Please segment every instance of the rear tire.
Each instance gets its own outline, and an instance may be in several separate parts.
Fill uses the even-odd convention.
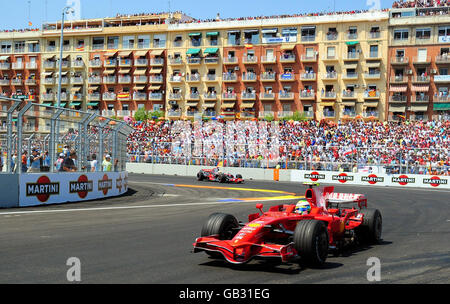
[[[356,231],[359,241],[364,244],[376,244],[381,241],[382,227],[382,219],[381,212],[377,209],[363,209],[359,212],[364,215],[363,221],[359,227],[357,227]]]
[[[218,235],[218,239],[223,240],[230,240],[234,237],[235,233],[235,228],[239,227],[239,224],[237,220],[233,215],[221,213],[212,213],[202,227],[201,234],[202,237],[214,235]],[[206,251],[207,254],[214,258],[223,258],[222,254],[216,252],[212,252]]]
[[[242,175],[240,174],[236,174],[236,178],[242,179]]]
[[[329,241],[328,233],[326,225],[323,222],[315,220],[303,220],[298,222],[293,237],[294,247],[297,251],[303,263],[304,261],[308,266],[319,267],[324,264],[328,255]]]
[[[204,175],[202,171],[201,171],[197,173],[197,180],[199,181],[203,181],[204,177]]]

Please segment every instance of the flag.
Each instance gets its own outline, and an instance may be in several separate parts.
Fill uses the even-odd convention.
[[[245,48],[248,49],[253,49],[253,45],[251,44],[245,44]]]
[[[353,144],[349,146],[345,151],[343,155],[346,156],[354,154],[355,154],[357,153],[357,149],[356,148]]]
[[[28,23],[29,26],[32,26],[32,22],[30,20]]]

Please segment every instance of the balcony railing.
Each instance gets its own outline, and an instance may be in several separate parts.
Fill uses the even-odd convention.
[[[163,99],[163,95],[164,94],[160,93],[153,92],[149,94],[149,99],[152,100],[161,100]]]
[[[103,79],[103,83],[106,84],[114,84],[118,81],[117,80],[116,76],[104,76]]]
[[[176,82],[178,83],[182,81],[182,79],[181,75],[172,75],[171,77],[170,75],[169,81],[172,82]],[[151,79],[152,81],[152,76]]]
[[[407,96],[403,96],[395,95],[394,96],[390,96],[389,98],[389,102],[400,103],[406,103],[407,101]]]
[[[269,93],[261,92],[260,95],[260,99],[269,100],[271,100],[275,98],[275,93]]]
[[[71,94],[71,99],[74,101],[81,101],[83,98],[83,94],[77,93],[73,94]]]
[[[132,62],[134,62],[130,59],[120,59],[119,62],[119,67],[130,67],[132,66]]]
[[[330,118],[334,118],[335,116],[335,112],[333,111],[325,111],[325,109],[323,113],[324,117]]]
[[[217,78],[215,74],[208,74],[206,75],[204,80],[207,81],[216,81],[216,77]]]
[[[450,55],[437,55],[435,59],[435,62],[439,64],[443,64],[450,63]]]
[[[181,111],[179,110],[169,110],[168,113],[168,117],[180,117],[181,115]]]
[[[193,74],[195,75],[190,75],[186,76],[186,82],[199,82],[201,78],[200,75],[196,74],[198,75]]]
[[[325,79],[337,79],[337,72],[326,72],[328,73],[324,73],[322,77]]]
[[[322,98],[327,99],[335,99],[336,97],[336,92],[328,91],[324,92],[323,91]]]
[[[316,73],[304,73],[302,74],[301,75],[301,80],[306,81],[311,81],[316,80]]]
[[[258,62],[258,57],[256,56],[244,56],[243,59],[243,63],[246,64],[254,64]]]
[[[365,73],[364,76],[365,78],[370,79],[377,79],[381,78],[381,73],[379,72],[368,72],[370,73]]]
[[[134,76],[134,83],[144,84],[148,82],[148,77],[146,76]]]
[[[317,54],[315,53],[313,54],[305,54],[301,55],[301,61],[306,62],[312,62],[317,60]]]
[[[36,79],[26,79],[25,82],[25,84],[29,86],[36,85],[37,81],[36,83]]]
[[[223,57],[223,60],[224,64],[237,64],[238,62],[238,58],[236,57]]]
[[[217,98],[217,94],[213,93],[204,93],[203,98],[206,100],[216,100]]]
[[[443,95],[441,96],[433,96],[433,102],[450,102],[450,95]]]
[[[42,99],[45,101],[54,101],[55,96],[54,95],[53,93],[46,93],[42,94]]]
[[[90,78],[89,76],[88,83],[91,84],[101,84],[101,77],[99,76],[91,76]]]
[[[430,81],[430,76],[413,76],[412,78],[412,82],[417,83],[429,83]]]
[[[241,99],[244,100],[255,100],[256,98],[256,93],[244,92],[242,92],[241,95]]]
[[[296,61],[296,56],[293,54],[282,54],[280,57],[280,62],[292,63]]]
[[[151,83],[162,83],[163,81],[163,76],[159,76],[154,75],[150,76],[149,81]],[[173,82],[178,82],[175,80],[170,80]],[[175,75],[175,79],[178,79],[177,75],[176,77]],[[182,79],[178,80],[181,81],[181,80]]]
[[[74,84],[83,84],[84,81],[82,77],[72,77],[71,79],[71,83]]]
[[[169,60],[169,64],[172,65],[178,65],[183,64],[183,62],[182,58],[170,58]]]
[[[261,62],[264,63],[275,63],[276,61],[276,57],[274,56],[262,56],[261,58]]]
[[[80,60],[75,60],[73,61],[72,62],[72,66],[75,68],[82,68],[86,65],[84,65],[84,61]]]
[[[236,98],[236,93],[231,93],[226,92],[222,93],[222,99],[225,100],[235,100]]]
[[[355,98],[356,96],[355,92],[353,91],[343,91],[342,94],[342,98]]]
[[[200,94],[198,93],[191,93],[187,95],[187,99],[190,100],[199,100],[200,96]]]
[[[344,74],[342,78],[345,79],[357,79],[358,77],[358,73],[354,72],[349,72],[345,74],[345,76]]]
[[[379,98],[380,96],[380,91],[376,90],[371,90],[373,91],[365,91],[364,94],[364,98],[368,99],[373,98]]]
[[[150,60],[150,64],[153,65],[164,65],[164,59],[162,58],[153,58]]]
[[[107,67],[116,67],[117,65],[117,60],[113,59],[114,60],[108,59],[110,60],[105,60],[104,62],[104,66]]]
[[[16,62],[12,63],[12,69],[23,69],[24,65],[22,62]]]
[[[276,77],[276,73],[270,73],[265,72],[264,74],[263,72],[260,76],[261,81],[275,81]]]
[[[422,103],[428,103],[429,101],[429,97],[428,95],[420,96],[422,95],[417,95],[412,97],[411,102]]]
[[[118,81],[119,84],[127,84],[131,83],[131,76],[126,75],[124,76],[119,76]]]
[[[55,83],[55,82],[54,78],[44,78],[44,85],[54,85]]]
[[[148,64],[148,60],[146,59],[137,59],[134,61],[134,65],[138,67],[147,66]]]
[[[349,52],[346,54],[346,58],[344,59],[351,60],[358,60],[360,57],[360,53],[358,52]]]
[[[368,111],[364,112],[363,111],[362,115],[364,118],[368,118],[372,117],[377,118],[379,117],[379,112],[377,111],[369,111],[367,112]]]
[[[93,59],[95,60],[90,60],[89,63],[89,67],[94,68],[98,68],[102,67],[103,62],[102,61],[98,59]]]
[[[326,35],[326,39],[329,41],[332,41],[337,40],[338,36],[338,33],[329,33]]]
[[[233,82],[237,81],[237,74],[235,73],[223,73],[222,81],[223,80],[225,82]]]
[[[280,92],[279,95],[278,94],[280,101],[281,99],[286,100],[290,100],[294,99],[294,93],[292,92]]]
[[[6,70],[10,69],[10,63],[2,62],[0,64],[0,70]]]
[[[201,62],[201,58],[191,57],[189,58],[187,58],[187,60],[188,64],[192,64],[190,65],[196,64],[200,64]]]
[[[407,83],[408,81],[408,76],[391,76],[390,79],[390,83]]]
[[[315,98],[315,93],[313,92],[307,92],[301,91],[299,95],[300,95],[300,99],[311,99]]]
[[[409,58],[407,57],[402,56],[398,56],[396,57],[392,57],[391,60],[391,64],[398,64],[396,65],[401,64],[408,64],[409,62]]]
[[[350,40],[356,39],[358,38],[358,34],[356,33],[347,33],[347,39],[352,39]]]
[[[99,93],[92,93],[88,94],[88,100],[91,101],[100,101],[101,97],[101,94]]]
[[[12,86],[13,85],[19,86],[23,84],[23,80],[21,79],[12,79],[11,82]]]
[[[176,100],[180,100],[182,97],[181,93],[169,93],[169,99]]]
[[[205,57],[204,60],[205,64],[217,64],[219,61],[219,57]]]
[[[380,38],[381,36],[381,32],[369,32],[369,38],[374,39]]]
[[[27,62],[26,65],[26,69],[33,70],[33,69],[37,69],[37,63],[35,62]]]
[[[248,81],[252,82],[257,80],[257,75],[254,73],[246,73],[246,74],[242,76],[242,81]]]
[[[0,79],[0,85],[3,86],[9,86],[10,84],[10,80],[8,79]]]

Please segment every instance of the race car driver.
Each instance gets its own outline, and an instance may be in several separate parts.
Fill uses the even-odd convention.
[[[306,200],[299,200],[296,205],[294,212],[302,215],[309,214],[310,210],[311,212],[311,207],[310,203]]]

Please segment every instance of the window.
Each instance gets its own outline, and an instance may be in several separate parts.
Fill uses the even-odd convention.
[[[259,31],[257,30],[244,30],[244,38],[245,44],[258,44],[259,42]]]
[[[117,36],[112,36],[107,38],[107,49],[118,49],[119,47],[119,37]]]
[[[424,28],[420,29],[416,29],[416,39],[418,39],[429,40],[431,36],[431,29],[429,28]]]
[[[297,40],[297,28],[286,28],[282,29],[282,37],[284,38],[284,42],[296,42]]]
[[[394,30],[394,40],[408,40],[409,38],[409,31],[406,29],[401,29],[399,30]]]
[[[175,35],[174,42],[174,47],[181,47],[183,42],[183,39],[181,35],[177,35],[176,37]]]
[[[336,49],[333,45],[333,47],[328,47],[327,50],[327,58],[330,59],[331,59],[336,57]]]
[[[49,52],[55,51],[56,49],[56,41],[48,41],[47,50]]]
[[[349,27],[348,34],[348,39],[357,39],[358,36],[357,31],[357,27]]]
[[[10,41],[2,41],[1,44],[1,53],[10,53],[12,49],[12,42]]]
[[[218,44],[218,38],[219,32],[209,32],[211,33],[207,33],[207,37],[210,39],[208,39],[209,41],[209,45],[212,46],[217,46]]]
[[[371,28],[370,33],[370,38],[380,38],[380,28],[377,26],[375,26]]]
[[[93,46],[94,51],[95,50],[102,49],[104,48],[104,37],[94,37],[92,42]]]
[[[228,44],[231,45],[240,45],[240,38],[241,32],[239,31],[234,30],[232,31],[228,31]]]
[[[134,48],[135,38],[134,36],[124,36],[123,39],[123,49],[132,49]]]
[[[305,27],[302,27],[301,32],[301,40],[304,41],[313,41],[315,40],[315,36],[316,28],[315,26],[309,26]]]
[[[191,42],[191,46],[193,47],[197,47],[201,46],[202,42],[202,37],[201,33],[190,33],[189,36]]]
[[[375,58],[379,57],[378,56],[378,45],[371,45],[370,48],[370,57]]]
[[[450,25],[448,26],[439,27],[438,32],[438,42],[443,43],[449,43],[450,41]]]
[[[25,41],[17,41],[15,42],[14,43],[14,52],[17,53],[21,53],[25,52]]]
[[[63,50],[66,51],[70,51],[70,40],[64,40],[63,43]]]
[[[327,34],[327,40],[336,40],[338,36],[338,33],[336,28],[329,28]]]
[[[142,35],[138,36],[138,47],[139,49],[143,49],[150,48],[150,36],[148,35]]]
[[[84,51],[84,45],[85,47],[84,39],[79,39],[77,40],[76,49],[78,51]]]
[[[439,71],[439,75],[449,75],[448,72],[448,68],[440,68]]]
[[[166,44],[166,35],[164,34],[156,34],[158,35],[154,35],[153,40],[153,47],[158,48],[164,48]]]

